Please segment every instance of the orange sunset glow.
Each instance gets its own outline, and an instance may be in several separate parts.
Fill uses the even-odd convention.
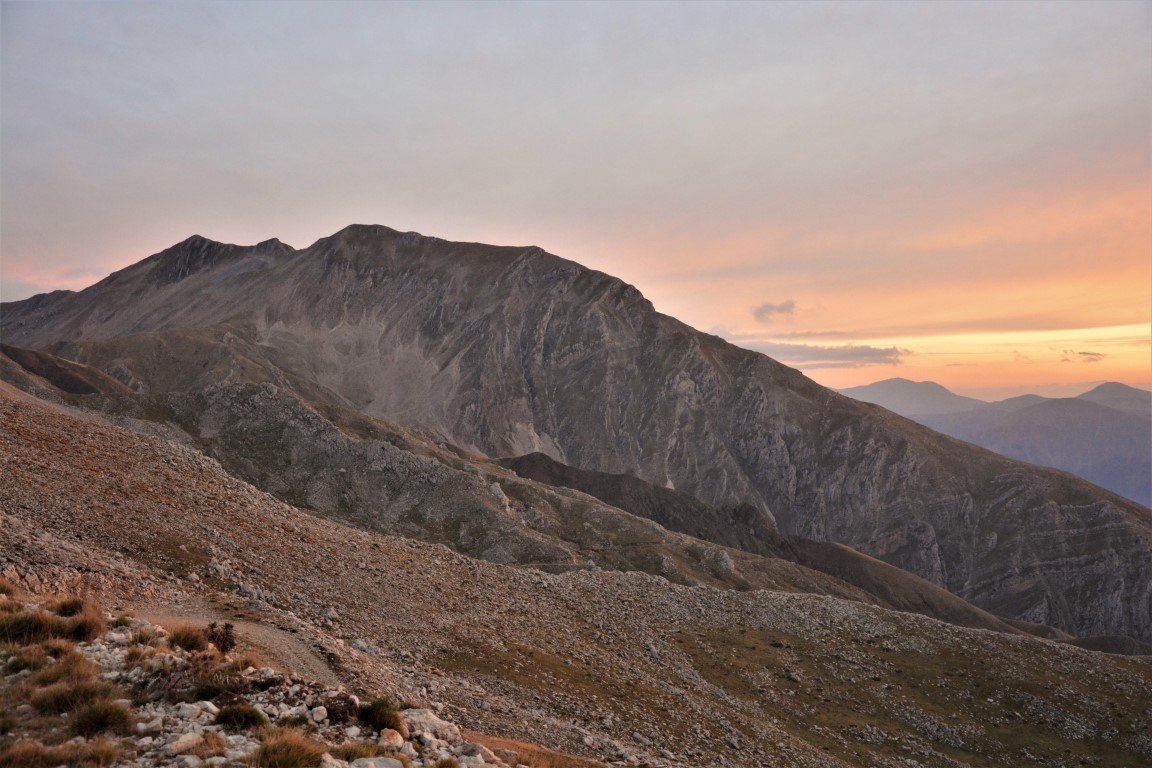
[[[239,5],[218,11],[227,22],[208,31],[193,13],[169,8],[111,52],[71,45],[94,25],[119,31],[126,5],[107,12],[5,4],[2,283],[6,301],[58,288],[78,290],[195,232],[224,242],[252,243],[274,236],[300,248],[356,220],[457,240],[536,246],[632,282],[663,312],[800,369],[827,386],[846,387],[895,376],[936,381],[963,393],[990,397],[1113,379],[1142,387],[1152,381],[1152,47],[1148,4],[1026,4],[824,5],[740,5],[716,15],[701,4],[608,10],[582,4],[526,7],[527,26],[511,8],[449,12],[413,6],[286,8],[271,23],[282,39],[307,38],[302,58],[284,61],[266,18]],[[385,50],[368,33],[348,38],[344,31],[377,23],[414,31]],[[327,56],[326,29],[340,39],[337,78],[319,76],[306,62]],[[128,83],[171,97],[164,115],[139,110]],[[165,50],[165,68],[145,66],[153,50]],[[235,65],[250,73],[242,87],[230,75]],[[415,30],[435,28],[428,44]]]

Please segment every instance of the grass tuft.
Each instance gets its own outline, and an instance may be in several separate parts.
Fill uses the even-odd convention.
[[[249,704],[235,704],[222,707],[215,717],[214,723],[222,727],[227,731],[232,733],[260,728],[267,724],[267,719],[259,710]]]
[[[168,639],[170,645],[192,652],[207,650],[209,642],[205,630],[189,625],[182,625],[171,630]]]
[[[314,768],[320,764],[321,757],[326,751],[324,746],[308,738],[298,731],[278,728],[269,728],[264,732],[262,745],[251,759],[251,764],[260,768]]]
[[[102,681],[88,680],[74,683],[61,682],[50,685],[35,691],[31,697],[31,704],[43,714],[57,714],[73,710],[96,702],[106,698],[111,694],[111,686]]]
[[[132,716],[125,708],[107,701],[98,701],[80,708],[75,713],[72,723],[72,727],[75,733],[86,738],[90,738],[99,734],[108,732],[123,735],[129,734],[134,723]]]
[[[397,710],[395,705],[389,698],[379,698],[369,703],[362,705],[359,716],[362,723],[366,724],[377,730],[388,728],[395,730],[401,734],[404,738],[408,738],[408,731],[407,724]]]

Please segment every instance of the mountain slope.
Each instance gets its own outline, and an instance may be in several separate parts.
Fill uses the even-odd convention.
[[[540,250],[453,243],[381,227],[353,226],[297,252],[272,241],[243,249],[194,238],[111,276],[80,293],[5,304],[0,321],[6,343],[47,349],[96,367],[141,392],[198,391],[217,381],[276,383],[313,402],[328,402],[403,424],[419,424],[440,431],[462,446],[496,457],[541,451],[570,465],[635,476],[688,493],[719,509],[745,504],[773,517],[783,533],[847,544],[941,585],[993,613],[1059,627],[1078,635],[1124,634],[1152,638],[1152,521],[1149,510],[1070,477],[1004,459],[818,386],[793,369],[662,316],[633,287]]]
[[[787,560],[821,572],[859,588],[886,607],[917,613],[958,625],[1013,633],[1013,628],[943,589],[913,575],[839,544],[820,542],[779,534],[758,526],[753,511],[746,507],[726,512],[713,509],[686,494],[653,486],[629,475],[611,475],[566,466],[542,454],[530,454],[525,456],[500,460],[500,464],[514,470],[518,475],[549,484],[581,490],[613,506],[656,521],[667,528],[708,540]]]
[[[1133,411],[1122,411],[1082,398],[1051,399],[1009,412],[983,410],[960,414],[917,417],[924,425],[1013,458],[1070,472],[1132,499],[1152,504],[1152,417]]]
[[[1146,659],[1112,656],[1022,636],[963,629],[920,617],[828,597],[681,586],[643,574],[581,571],[553,575],[474,560],[433,545],[349,527],[292,508],[225,473],[217,463],[192,450],[109,426],[90,415],[77,416],[0,385],[0,463],[9,481],[0,484],[0,573],[23,586],[96,593],[108,604],[134,610],[142,600],[184,613],[206,608],[313,648],[343,684],[365,698],[385,694],[435,708],[464,728],[618,763],[671,768],[788,766],[798,768],[1014,767],[1023,765],[1142,765],[1151,758],[1152,667]]]
[[[932,381],[916,382],[901,378],[892,378],[865,385],[839,390],[843,394],[857,400],[882,406],[896,413],[907,416],[926,414],[946,414],[966,411],[985,405],[984,401],[958,395]]]

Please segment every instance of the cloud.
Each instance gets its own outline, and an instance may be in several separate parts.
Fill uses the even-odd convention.
[[[878,347],[863,345],[826,346],[763,341],[741,344],[746,348],[760,352],[780,361],[805,369],[838,368],[854,368],[878,365],[899,365],[911,351],[897,347]]]
[[[1077,351],[1069,349],[1063,349],[1060,362],[1071,362],[1094,363],[1098,362],[1107,356],[1103,353],[1091,351]]]
[[[752,308],[752,312],[757,321],[762,322],[769,322],[776,315],[793,315],[796,310],[796,303],[791,298],[781,302],[766,302],[756,307]]]

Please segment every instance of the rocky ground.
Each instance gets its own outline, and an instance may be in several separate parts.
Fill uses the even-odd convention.
[[[0,391],[0,530],[0,572],[30,591],[81,591],[118,610],[161,605],[173,613],[235,620],[268,628],[309,650],[355,696],[387,695],[433,712],[475,734],[529,743],[612,764],[691,768],[731,766],[1138,766],[1152,762],[1152,664],[1148,659],[1105,655],[1039,639],[963,628],[837,598],[762,590],[738,591],[674,584],[655,575],[590,570],[554,574],[474,560],[443,547],[342,525],[292,508],[234,478],[198,451],[116,428],[5,388]]]
[[[295,758],[327,768],[452,768],[483,765],[526,768],[517,752],[502,749],[500,756],[479,743],[465,741],[459,728],[428,709],[409,707],[384,699],[366,703],[344,690],[276,671],[248,652],[222,653],[202,627],[183,626],[173,631],[127,616],[103,615],[91,606],[76,607],[80,600],[44,600],[18,593],[9,582],[0,582],[0,591],[9,593],[0,604],[0,669],[0,698],[5,708],[0,765],[111,764],[153,767],[210,768],[232,765],[283,766]],[[87,612],[78,635],[73,611]]]

